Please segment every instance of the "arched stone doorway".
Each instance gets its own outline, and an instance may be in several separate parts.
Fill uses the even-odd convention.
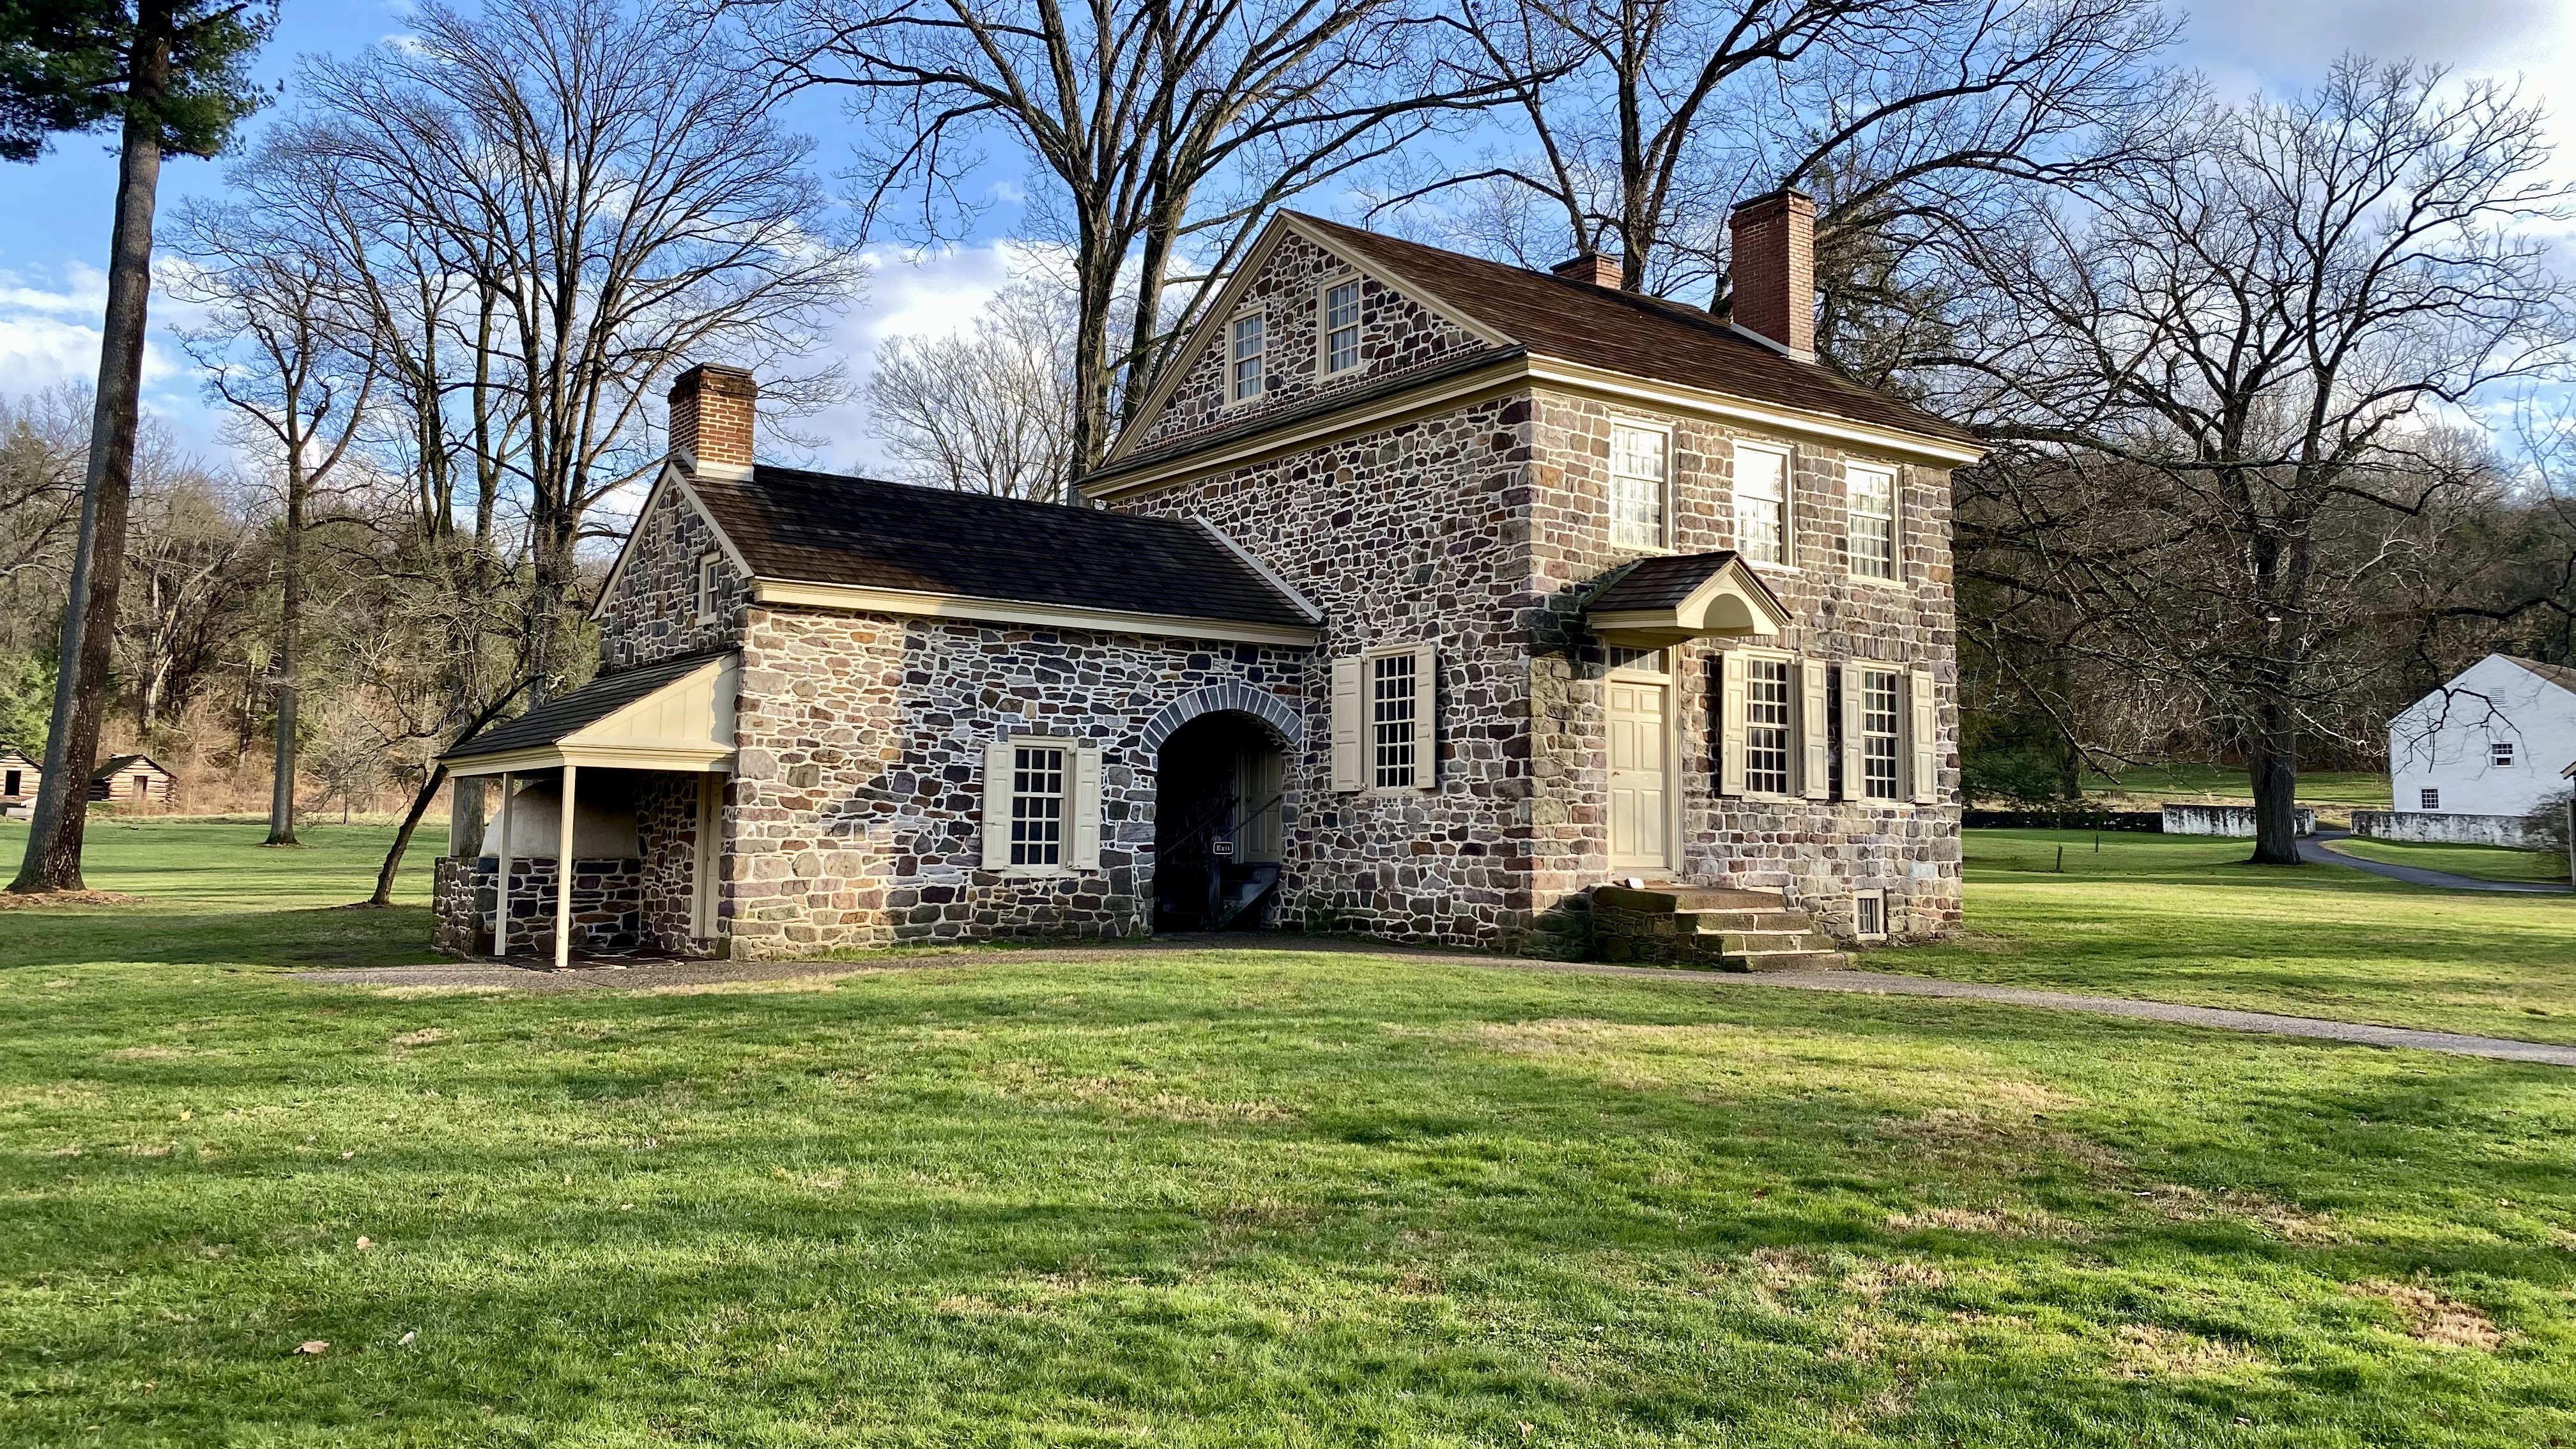
[[[1264,714],[1225,708],[1199,713],[1158,734],[1155,810],[1155,929],[1159,932],[1258,929],[1268,924],[1275,910],[1284,858],[1288,735]]]

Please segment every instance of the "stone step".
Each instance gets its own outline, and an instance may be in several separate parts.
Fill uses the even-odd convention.
[[[1849,969],[1851,963],[1848,953],[1834,950],[1796,949],[1741,952],[1727,952],[1719,958],[1725,969],[1750,973]]]
[[[1693,912],[1712,910],[1757,910],[1780,911],[1788,908],[1780,894],[1731,888],[1693,886],[1670,883],[1649,883],[1646,890],[1674,897],[1676,911]]]
[[[1776,907],[1769,909],[1718,909],[1675,912],[1676,930],[1695,930],[1703,933],[1714,931],[1804,931],[1812,928],[1812,919],[1806,912],[1782,909]]]
[[[1830,938],[1810,929],[1753,931],[1705,931],[1698,933],[1701,949],[1732,955],[1754,953],[1833,951],[1838,949]]]

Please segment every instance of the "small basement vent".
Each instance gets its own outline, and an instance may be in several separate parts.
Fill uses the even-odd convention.
[[[1886,936],[1886,907],[1884,890],[1856,892],[1854,899],[1853,921],[1855,935],[1864,940],[1883,940]]]

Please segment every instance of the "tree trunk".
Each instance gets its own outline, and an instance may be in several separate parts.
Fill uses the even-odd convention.
[[[276,725],[270,830],[264,845],[284,847],[298,845],[294,830],[300,695],[297,673],[300,656],[301,552],[305,508],[306,476],[290,442],[284,527],[281,549],[282,589],[279,643],[277,658]]]
[[[2248,753],[2249,772],[2254,800],[2256,843],[2251,863],[2281,865],[2302,864],[2298,850],[2295,812],[2297,723],[2294,713],[2285,701],[2272,700],[2260,706]]]
[[[169,77],[172,17],[170,0],[146,0],[140,7],[123,130],[99,374],[80,526],[63,623],[59,670],[44,769],[21,870],[10,889],[18,894],[81,889],[86,810],[110,680],[110,657],[126,548],[150,282],[153,223],[162,150],[161,102]]]
[[[398,830],[397,835],[380,869],[374,892],[364,904],[371,907],[392,906],[392,893],[410,841],[447,774],[445,765],[434,765],[426,777],[424,786],[416,793]]]

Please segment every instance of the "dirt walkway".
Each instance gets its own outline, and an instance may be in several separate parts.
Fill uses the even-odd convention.
[[[296,979],[317,983],[414,990],[650,990],[795,980],[827,980],[894,970],[961,968],[1003,962],[1079,962],[1103,955],[1205,951],[1324,952],[1415,958],[1481,967],[1663,980],[1713,987],[1754,987],[1971,1000],[2040,1009],[2081,1012],[2213,1029],[2376,1046],[2417,1049],[2471,1057],[2576,1067],[2576,1047],[2316,1018],[1851,970],[1752,974],[1490,957],[1333,939],[1264,934],[1233,934],[1116,942],[1065,948],[892,952],[863,961],[791,962],[656,961],[555,971],[541,967],[489,962],[303,972]]]

